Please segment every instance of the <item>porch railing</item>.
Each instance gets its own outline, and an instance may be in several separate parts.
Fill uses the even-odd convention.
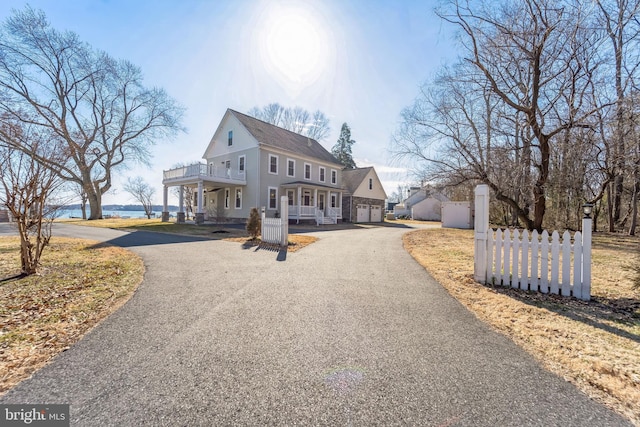
[[[236,169],[213,166],[199,163],[164,171],[163,176],[164,180],[170,180],[195,177],[210,178],[219,178],[229,180],[245,181],[246,175],[244,171],[240,171]]]
[[[316,213],[316,207],[314,206],[300,206],[300,217],[307,217],[311,218],[315,217]],[[289,205],[289,209],[288,210],[289,216],[293,218],[297,218],[298,216],[298,206],[296,205],[293,206]]]

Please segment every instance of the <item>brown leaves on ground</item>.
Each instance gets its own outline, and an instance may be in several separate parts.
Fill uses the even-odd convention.
[[[51,358],[77,341],[102,319],[126,302],[141,282],[144,272],[142,260],[125,249],[98,244],[90,241],[75,239],[53,238],[49,247],[45,249],[39,274],[25,277],[15,277],[20,270],[19,261],[19,242],[17,238],[5,237],[0,239],[0,395],[47,363]]]
[[[474,245],[472,230],[441,229],[427,229],[404,234],[404,246],[420,264],[457,299],[478,317],[509,337],[540,361],[545,367],[575,384],[583,391],[640,425],[640,309],[640,291],[633,288],[633,280],[626,267],[630,259],[637,255],[640,248],[640,239],[636,237],[594,233],[592,273],[592,301],[586,302],[564,297],[516,290],[499,286],[483,286],[473,281]]]
[[[295,252],[313,243],[319,238],[307,235],[291,234],[288,237],[288,241],[287,252]],[[263,243],[260,239],[253,239],[246,237],[229,237],[222,240],[243,243],[243,245],[250,246],[257,246],[273,250],[280,249],[280,245],[276,244]]]

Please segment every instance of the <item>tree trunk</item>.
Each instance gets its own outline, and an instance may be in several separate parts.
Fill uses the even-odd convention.
[[[91,185],[85,187],[86,191],[90,209],[90,213],[89,220],[102,219],[103,215],[102,213],[101,198],[101,194]]]

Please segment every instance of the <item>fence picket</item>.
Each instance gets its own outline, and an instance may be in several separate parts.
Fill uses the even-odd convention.
[[[548,279],[549,271],[548,272],[549,264],[549,235],[547,231],[543,230],[541,237],[542,240],[541,245],[541,265],[540,292],[545,293],[545,294],[549,292],[549,283]]]
[[[582,272],[582,236],[579,231],[574,234],[574,248],[573,252],[574,256],[573,262],[574,264],[573,273],[573,278],[572,295],[577,298],[582,298]]]
[[[528,264],[529,258],[529,235],[527,230],[524,230],[522,240],[522,279],[520,282],[520,289],[524,290],[528,290],[529,282],[529,268]]]
[[[560,251],[559,234],[556,230],[552,234],[552,256],[551,279],[551,287],[550,292],[554,294],[559,294],[559,264],[560,256],[559,258]]]
[[[502,260],[502,255],[503,233],[499,228],[496,232],[496,253],[495,258],[496,268],[494,277],[496,277],[498,286],[501,282]]]
[[[563,239],[562,246],[562,271],[561,294],[564,296],[570,296],[571,286],[570,282],[571,258],[571,237],[569,231],[564,231],[562,238]]]
[[[538,290],[538,266],[539,244],[539,236],[537,230],[534,230],[532,234],[531,241],[531,265],[530,286],[530,290],[537,292]]]
[[[513,235],[513,248],[512,255],[513,253],[512,269],[512,273],[511,288],[517,288],[520,282],[519,263],[519,257],[520,243],[519,232],[516,228]]]
[[[495,244],[494,233],[493,229],[490,228],[488,232],[488,241],[487,246],[488,244],[487,263],[487,280],[493,284],[495,284],[493,257]]]
[[[511,282],[511,277],[510,264],[509,260],[511,259],[510,253],[511,245],[510,229],[506,229],[504,235],[504,251],[503,264],[503,268],[502,285],[509,286]]]

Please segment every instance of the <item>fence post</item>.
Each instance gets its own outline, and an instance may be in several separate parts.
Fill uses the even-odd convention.
[[[261,208],[261,238],[264,239],[265,221],[266,215],[265,210],[266,210],[264,206],[262,207]]]
[[[288,245],[288,196],[281,196],[281,200],[280,205],[282,213],[281,214],[281,241],[280,243],[282,247],[287,247]]]
[[[476,186],[475,193],[474,246],[474,278],[477,282],[486,283],[487,277],[487,243],[489,224],[489,187],[484,184]]]
[[[582,291],[581,300],[590,301],[591,277],[591,257],[592,235],[592,220],[589,216],[582,219]]]

